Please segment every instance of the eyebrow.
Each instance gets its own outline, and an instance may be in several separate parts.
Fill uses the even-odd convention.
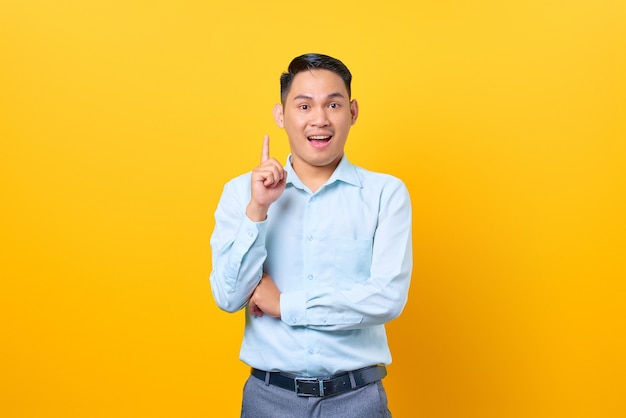
[[[327,99],[341,98],[345,98],[343,94],[339,92],[335,92],[335,93],[328,94]],[[314,99],[310,96],[304,94],[300,94],[302,95],[295,96],[293,100],[311,100]]]

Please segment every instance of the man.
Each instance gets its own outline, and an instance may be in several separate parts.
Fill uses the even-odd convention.
[[[371,172],[351,164],[343,154],[350,127],[357,121],[358,105],[351,97],[351,73],[341,61],[322,54],[307,54],[294,59],[281,78],[281,103],[274,106],[274,121],[287,132],[291,153],[285,166],[270,156],[269,137],[264,138],[260,166],[226,184],[215,214],[216,224],[211,240],[213,263],[211,282],[213,295],[220,308],[232,313],[246,307],[246,322],[240,358],[253,369],[245,385],[241,416],[258,418],[297,417],[389,417],[387,398],[381,381],[391,360],[384,324],[398,316],[406,303],[412,267],[411,206],[407,189],[401,181],[389,175]]]

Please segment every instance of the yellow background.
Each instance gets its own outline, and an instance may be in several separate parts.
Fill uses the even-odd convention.
[[[249,369],[238,361],[243,315],[219,312],[209,294],[210,240],[214,212],[224,181],[257,165],[264,132],[272,135],[272,155],[283,161],[288,151],[285,134],[272,123],[271,108],[278,99],[278,77],[293,56],[312,51],[338,56],[351,68],[361,112],[346,149],[352,162],[402,177],[410,189],[414,207],[415,268],[409,302],[403,316],[387,326],[394,359],[386,383],[394,416],[438,418],[541,417],[626,417],[625,153],[626,125],[626,3],[618,0],[440,1],[322,1],[315,2],[91,0],[0,1],[0,414],[4,417],[238,417],[242,385]]]

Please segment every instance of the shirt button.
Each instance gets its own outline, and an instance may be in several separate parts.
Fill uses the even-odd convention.
[[[313,275],[310,274],[306,277],[310,280],[314,279],[313,278]]]
[[[313,240],[313,236],[312,235],[308,235],[307,238],[308,241],[312,241]]]
[[[253,232],[248,232],[248,235],[251,239],[254,235]]]
[[[314,354],[314,350],[313,349],[309,349],[308,352],[311,356],[312,355]]]
[[[297,318],[296,317],[292,317],[291,320],[291,321],[294,325],[297,321]]]

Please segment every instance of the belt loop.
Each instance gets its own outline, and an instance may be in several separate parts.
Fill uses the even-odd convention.
[[[356,388],[356,383],[355,379],[354,374],[352,371],[348,371],[349,378],[352,390]]]
[[[271,373],[268,371],[264,372],[266,373],[265,379],[264,381],[266,386],[268,386],[270,385],[270,381]]]

